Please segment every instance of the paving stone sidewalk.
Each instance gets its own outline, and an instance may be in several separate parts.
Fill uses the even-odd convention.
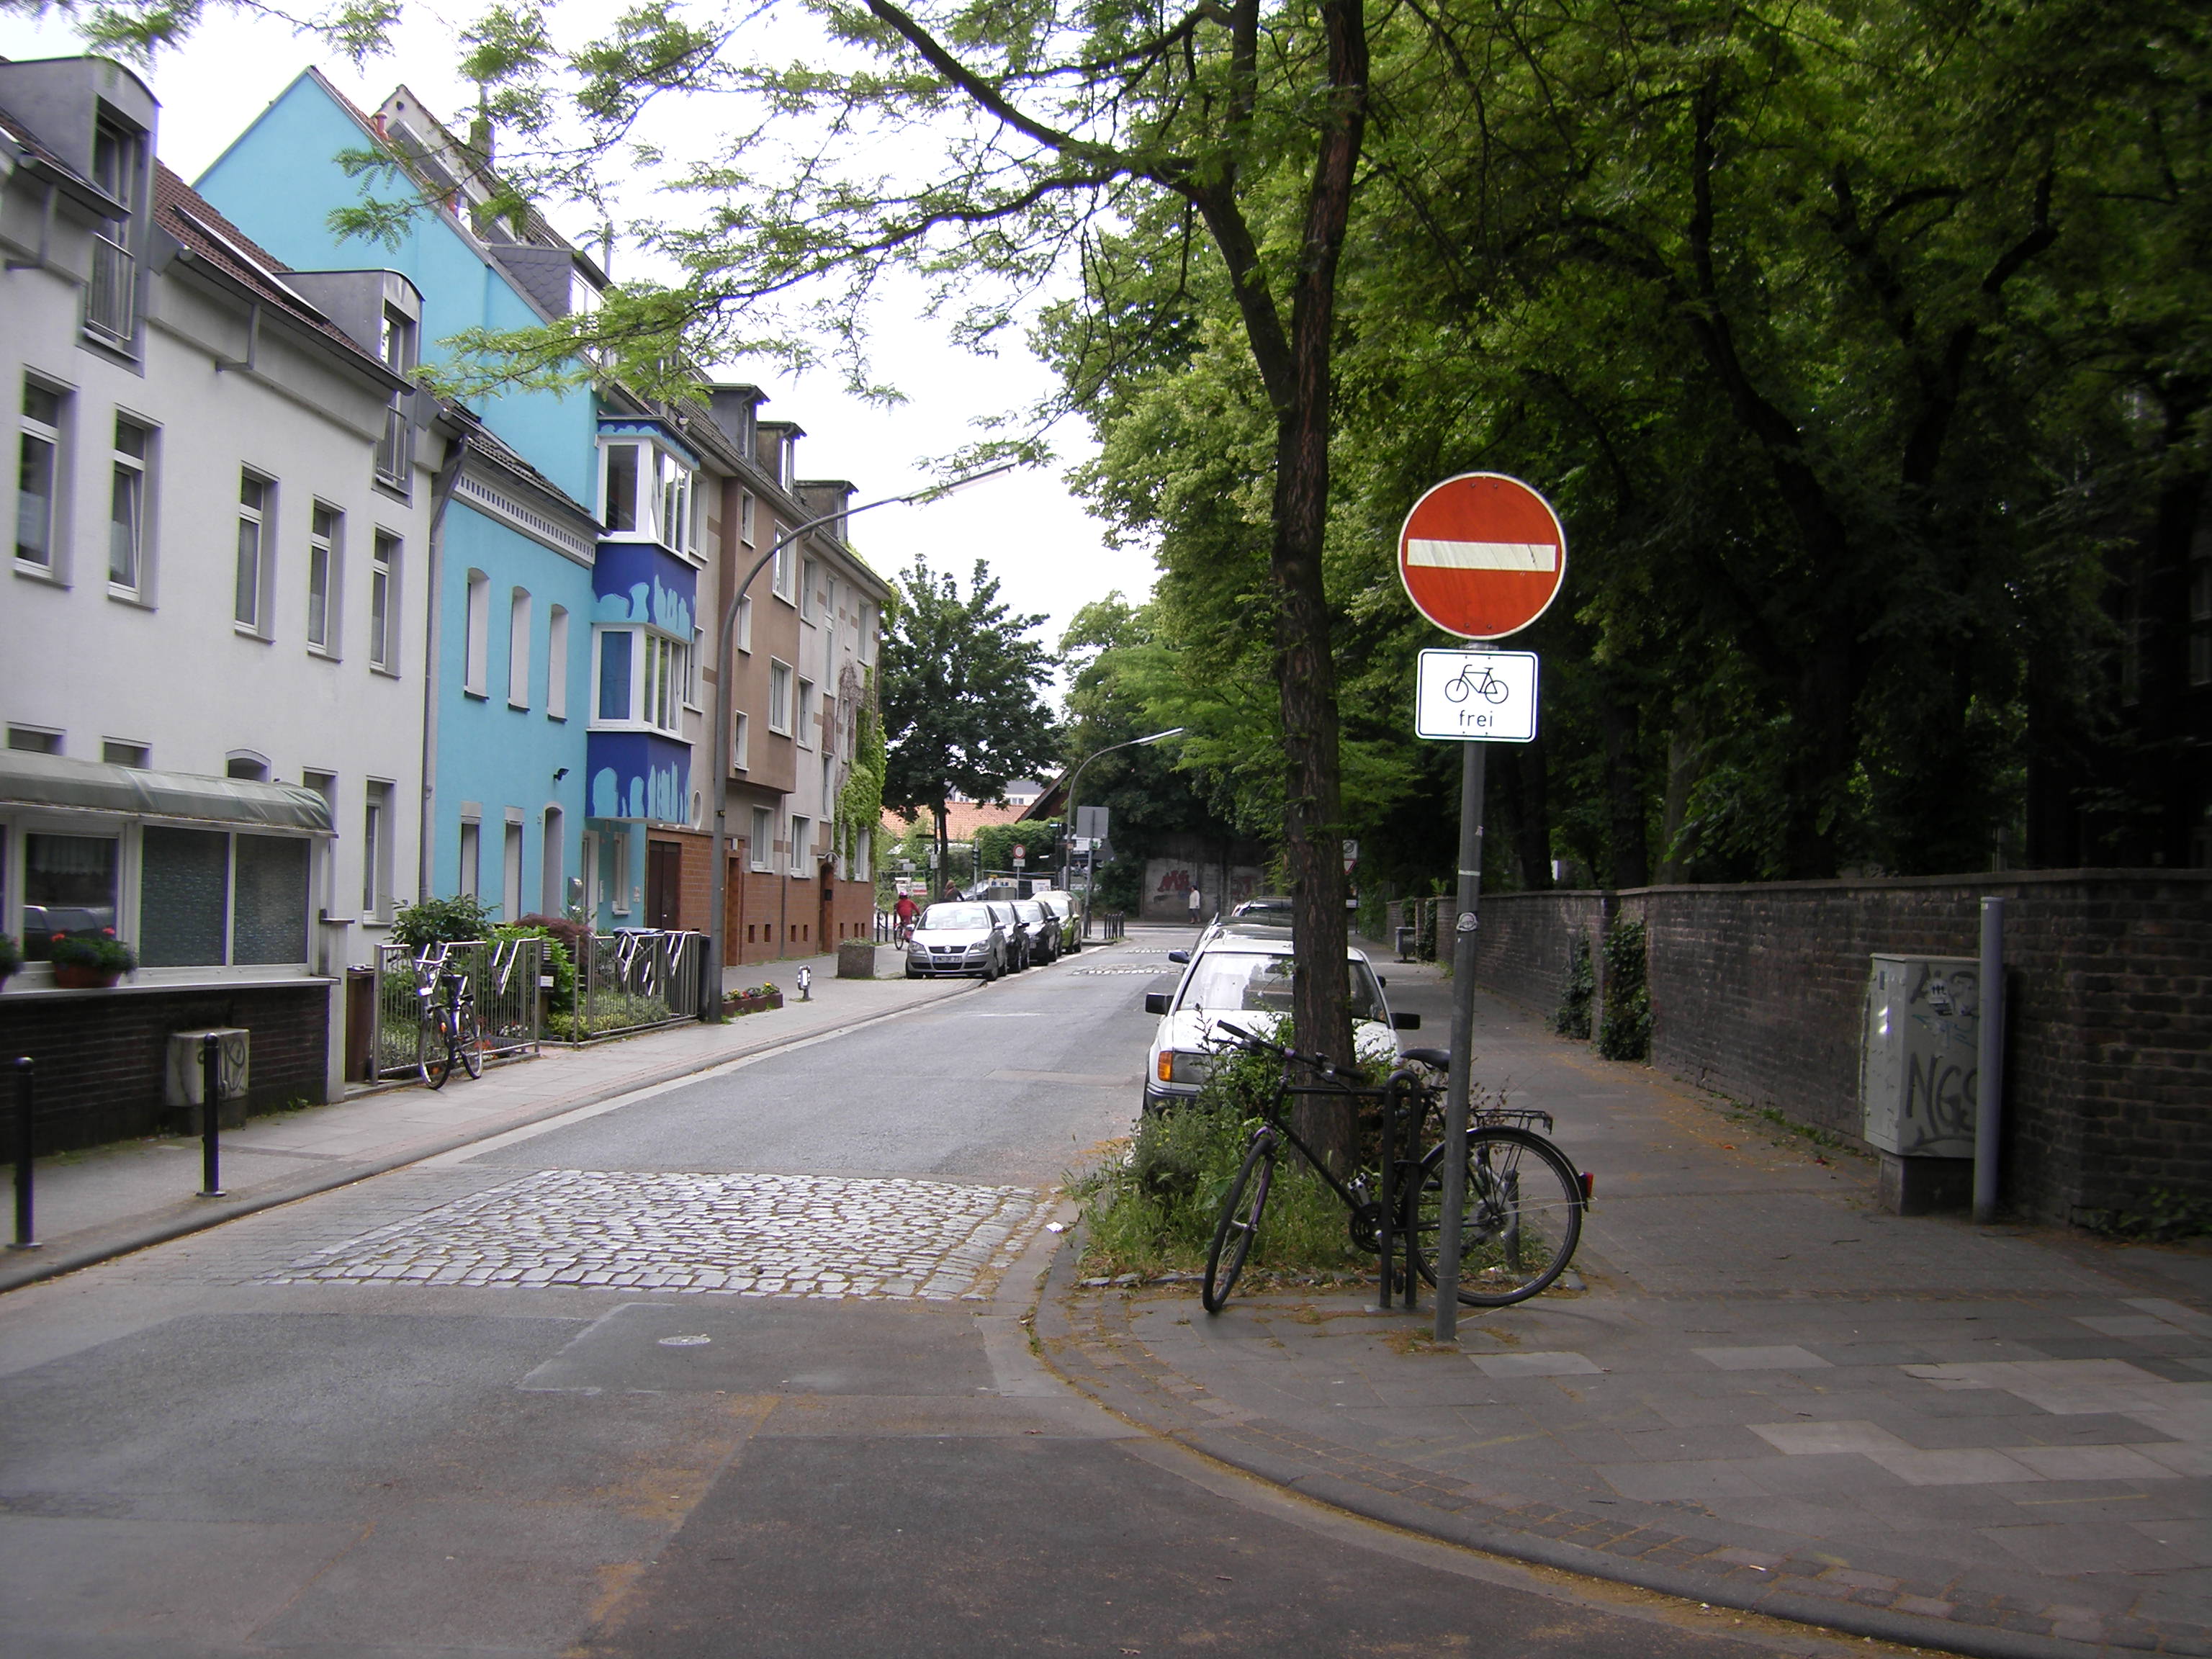
[[[838,980],[835,956],[744,969],[742,977],[773,979],[787,991],[786,1006],[712,1025],[690,1024],[577,1049],[548,1044],[537,1057],[491,1066],[479,1080],[458,1077],[438,1092],[418,1086],[380,1087],[325,1106],[256,1119],[221,1136],[224,1199],[199,1199],[199,1140],[167,1136],[39,1161],[34,1182],[39,1250],[0,1252],[0,1291],[389,1170],[567,1111],[853,1024],[975,990],[978,981],[905,981],[896,950],[878,949],[877,980]],[[799,1002],[793,988],[800,965],[811,969],[811,1000]]]
[[[1588,1288],[1504,1310],[1465,1310],[1456,1349],[1426,1342],[1431,1310],[1381,1315],[1351,1296],[1247,1295],[1210,1320],[1188,1285],[1127,1291],[1080,1288],[1064,1250],[1038,1319],[1048,1355],[1066,1376],[1123,1415],[1239,1467],[1381,1520],[1510,1555],[1882,1638],[1974,1655],[2212,1654],[2212,1256],[2182,1249],[2108,1248],[2064,1231],[1897,1218],[1872,1207],[1873,1167],[1635,1066],[1612,1064],[1551,1035],[1533,1012],[1482,998],[1477,1077],[1556,1115],[1558,1138],[1597,1179],[1597,1203],[1577,1261]],[[1444,990],[1431,971],[1384,962],[1393,1001],[1444,1027]]]

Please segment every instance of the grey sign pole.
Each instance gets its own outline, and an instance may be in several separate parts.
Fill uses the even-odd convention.
[[[1451,957],[1454,1000],[1447,1095],[1443,1201],[1437,1257],[1437,1284],[1433,1334],[1438,1343],[1455,1341],[1467,1173],[1467,1134],[1469,1122],[1478,918],[1483,851],[1486,743],[1466,740],[1463,753],[1456,902]]]

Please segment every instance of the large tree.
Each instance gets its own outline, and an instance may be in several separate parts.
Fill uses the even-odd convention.
[[[1049,764],[1057,754],[1056,734],[1042,695],[1051,672],[1051,661],[1041,643],[1028,636],[1045,618],[1015,615],[999,599],[999,582],[978,559],[964,599],[951,574],[939,575],[919,562],[900,574],[883,642],[879,693],[887,748],[884,803],[905,811],[927,808],[934,816],[939,872],[950,869],[945,808],[954,795],[985,801],[996,798],[1008,781]]]

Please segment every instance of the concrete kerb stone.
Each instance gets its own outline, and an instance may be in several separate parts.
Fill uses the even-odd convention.
[[[1211,1413],[1204,1385],[1178,1372],[1131,1331],[1109,1329],[1102,1316],[1132,1299],[1120,1290],[1085,1291],[1075,1283],[1082,1227],[1066,1233],[1040,1291],[1035,1324],[1044,1363],[1060,1377],[1125,1422],[1200,1455],[1328,1504],[1389,1526],[1500,1557],[1723,1607],[1784,1619],[1850,1635],[1989,1659],[2093,1659],[2115,1650],[2212,1654],[2212,1644],[2107,1616],[2096,1640],[2056,1633],[2068,1621],[2006,1597],[1926,1595],[1949,1586],[1900,1584],[1896,1590],[1868,1590],[1860,1574],[1827,1561],[1796,1560],[1627,1523],[1601,1523],[1510,1494],[1487,1494],[1413,1466],[1382,1467],[1386,1461],[1253,1415],[1229,1422]],[[1570,1534],[1618,1534],[1595,1546]]]
[[[278,1180],[233,1199],[181,1201],[168,1208],[91,1230],[76,1242],[31,1250],[11,1250],[0,1259],[0,1294],[367,1179],[623,1095],[662,1085],[824,1035],[817,1031],[771,1037],[744,1047],[701,1055],[644,1076],[631,1075],[597,1091],[554,1102],[362,1159],[324,1164],[290,1180]],[[828,1030],[845,1030],[883,1022],[981,988],[981,982],[951,981],[899,1006],[857,1018]],[[650,1043],[651,1035],[633,1040]]]

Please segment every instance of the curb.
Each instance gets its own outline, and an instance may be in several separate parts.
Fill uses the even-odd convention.
[[[241,1218],[327,1192],[629,1093],[667,1085],[740,1060],[889,1020],[982,988],[982,982],[956,981],[940,993],[815,1032],[781,1036],[705,1056],[510,1117],[359,1161],[332,1164],[228,1200],[181,1201],[166,1211],[83,1231],[78,1243],[31,1250],[9,1249],[0,1262],[0,1295]]]
[[[1891,1598],[1941,1601],[1940,1585],[1904,1586],[1895,1578],[1840,1567],[1834,1559],[1737,1550],[1647,1527],[1627,1528],[1611,1548],[1597,1548],[1506,1517],[1522,1509],[1532,1522],[1557,1523],[1543,1505],[1328,1443],[1253,1413],[1209,1406],[1210,1392],[1130,1334],[1123,1339],[1143,1356],[1141,1364],[1115,1348],[1118,1334],[1078,1325],[1078,1296],[1103,1314],[1115,1291],[1082,1291],[1073,1281],[1081,1227],[1065,1234],[1038,1298],[1036,1328],[1043,1362],[1057,1377],[1125,1421],[1159,1438],[1316,1501],[1413,1534],[1516,1561],[1733,1610],[1771,1616],[1857,1637],[1987,1659],[2104,1659],[2115,1651],[2212,1655],[2212,1641],[2196,1632],[2106,1618],[2091,1640],[2051,1633],[2052,1614],[2008,1598],[1983,1596],[1965,1620],[1880,1605]],[[1765,1584],[1697,1565],[1716,1553],[1747,1575],[1754,1555],[1781,1567]],[[1341,1452],[1332,1468],[1314,1453],[1322,1444]]]

